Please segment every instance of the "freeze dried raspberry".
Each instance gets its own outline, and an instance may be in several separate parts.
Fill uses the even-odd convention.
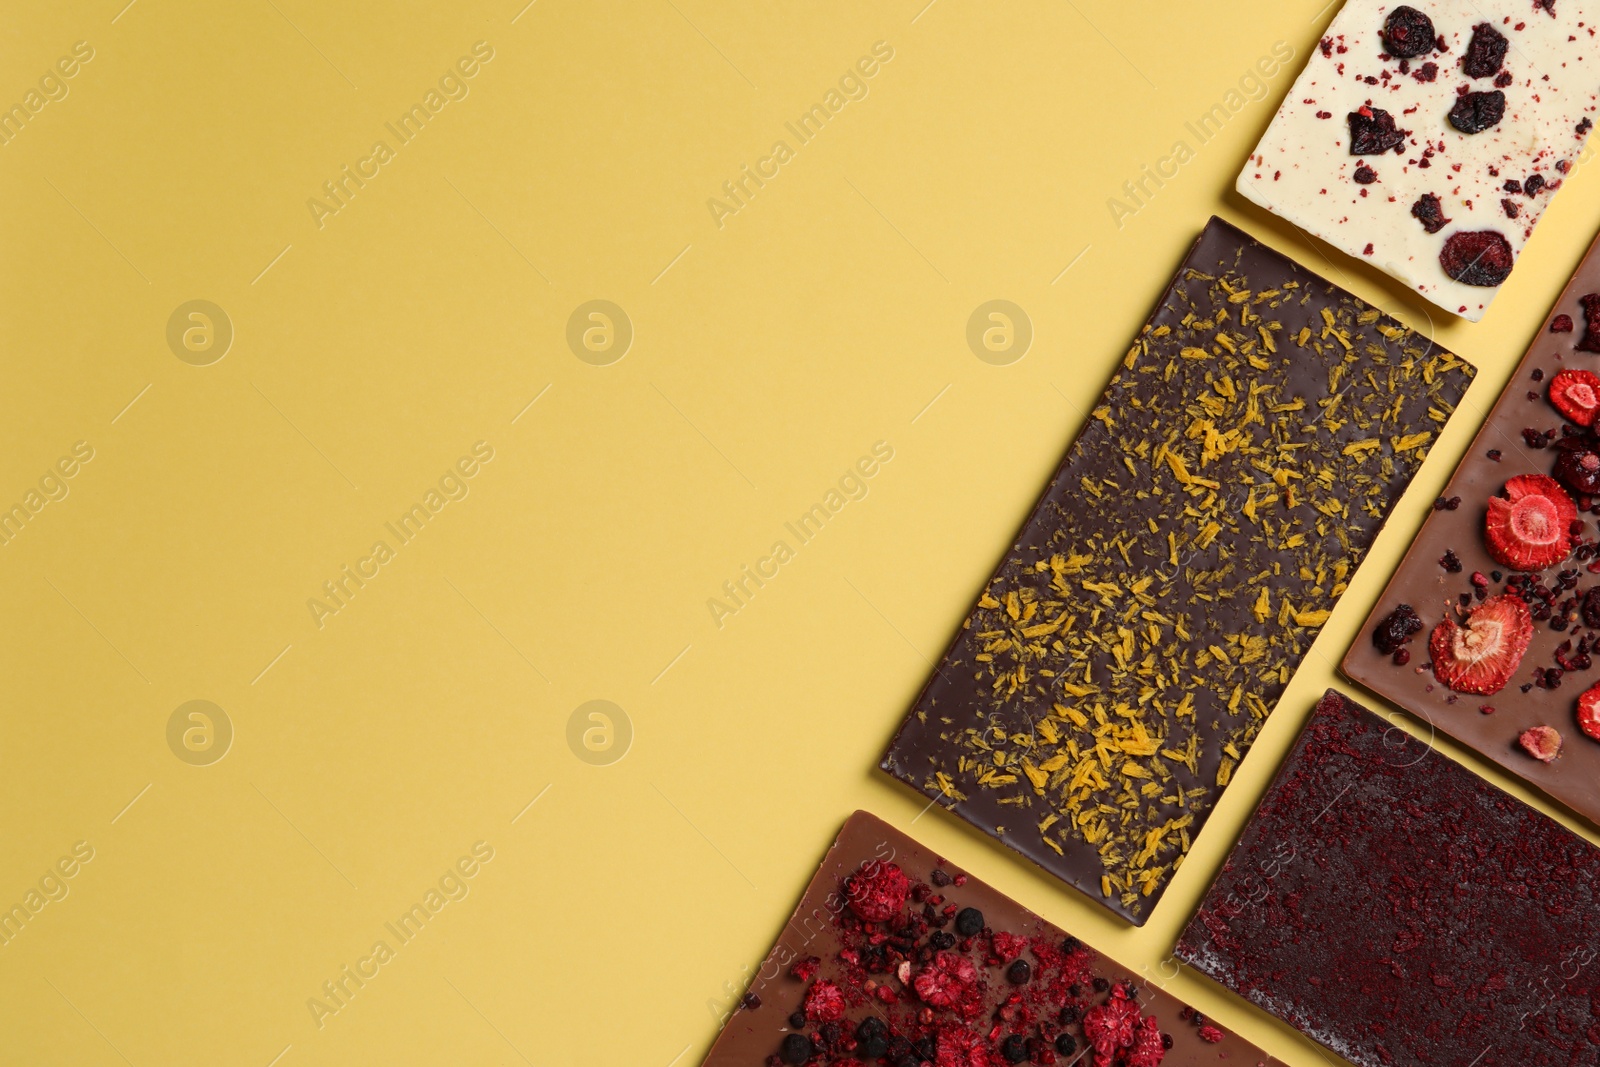
[[[1587,294],[1580,298],[1580,303],[1583,309],[1585,322],[1584,335],[1575,346],[1579,351],[1600,352],[1600,294]]]
[[[1427,233],[1436,233],[1451,221],[1443,215],[1441,199],[1433,193],[1425,193],[1412,205],[1411,214],[1420,221]]]
[[[959,1026],[940,1027],[935,1039],[935,1067],[994,1067],[985,1042],[980,1037]],[[910,1062],[916,1062],[914,1055]]]
[[[1593,740],[1600,741],[1600,684],[1596,684],[1580,695],[1578,699],[1576,715],[1578,725],[1583,734]]]
[[[1419,57],[1431,51],[1435,45],[1436,33],[1431,19],[1425,14],[1409,6],[1398,6],[1390,13],[1381,31],[1381,37],[1386,51],[1393,57],[1406,59]]]
[[[1350,155],[1375,155],[1402,148],[1409,131],[1398,129],[1392,116],[1381,108],[1364,106],[1356,111],[1350,112],[1347,117],[1351,138]]]
[[[1028,938],[1001,931],[994,934],[992,940],[993,953],[1002,961],[1009,961],[1018,957],[1028,947]]]
[[[1132,1043],[1126,1054],[1126,1067],[1158,1067],[1164,1057],[1166,1049],[1158,1023],[1154,1016],[1146,1016],[1136,1031]]]
[[[899,915],[904,907],[910,890],[909,880],[896,864],[869,860],[860,867],[857,872],[846,880],[845,887],[851,911],[868,922],[884,922]]]
[[[790,976],[801,981],[809,981],[817,974],[820,964],[820,958],[813,956],[798,961],[790,969]]]
[[[1508,40],[1491,25],[1486,22],[1476,25],[1462,61],[1462,69],[1469,77],[1478,78],[1492,76],[1499,72],[1509,46]]]
[[[1551,333],[1568,333],[1572,332],[1574,325],[1572,318],[1564,314],[1559,314],[1553,318],[1549,329]]]
[[[1378,173],[1366,163],[1362,162],[1357,165],[1352,177],[1357,184],[1368,185],[1378,181]]]
[[[1423,628],[1423,623],[1410,604],[1401,604],[1381,621],[1373,632],[1373,642],[1378,651],[1389,656],[1399,650],[1412,639],[1414,635]]]
[[[1555,476],[1563,486],[1575,493],[1592,496],[1600,495],[1600,455],[1586,449],[1574,449],[1561,452],[1554,469]]]
[[[941,951],[936,954],[933,960],[919,971],[913,979],[912,986],[920,999],[933,1008],[947,1008],[963,1015],[970,1015],[982,1009],[982,998],[978,987],[979,975],[975,965],[964,957],[950,952]]]
[[[1526,604],[1513,593],[1485,599],[1469,613],[1464,627],[1448,617],[1436,626],[1430,637],[1430,651],[1435,679],[1455,692],[1490,695],[1503,688],[1520,664],[1530,642],[1533,630],[1531,615]]]
[[[1139,1022],[1141,1014],[1137,1003],[1129,999],[1123,987],[1119,986],[1114,989],[1106,1002],[1089,1010],[1083,1018],[1084,1035],[1096,1051],[1098,1060],[1109,1065],[1118,1050],[1125,1049],[1133,1043],[1135,1029]]]
[[[1440,254],[1441,266],[1447,276],[1465,285],[1488,287],[1500,286],[1511,273],[1514,262],[1514,253],[1508,240],[1497,230],[1476,231],[1458,231],[1447,240]]]
[[[1558,731],[1547,725],[1539,725],[1525,731],[1518,737],[1519,745],[1532,757],[1546,763],[1551,763],[1561,754],[1562,738]]]
[[[1215,1044],[1221,1042],[1224,1036],[1220,1030],[1213,1026],[1207,1025],[1200,1027],[1197,1035],[1203,1040],[1209,1043]]]
[[[1505,94],[1498,89],[1485,92],[1469,92],[1459,97],[1447,115],[1451,125],[1460,132],[1467,134],[1475,134],[1498,125],[1505,115]]]
[[[846,1007],[843,993],[833,982],[826,980],[817,980],[807,992],[802,1009],[807,1019],[817,1022],[835,1022],[843,1017]]]
[[[1489,554],[1500,563],[1519,571],[1542,570],[1566,558],[1571,549],[1570,523],[1576,518],[1576,507],[1568,495],[1554,479],[1543,475],[1523,475],[1510,479],[1505,486],[1506,497],[1492,497],[1488,503],[1485,532]]]

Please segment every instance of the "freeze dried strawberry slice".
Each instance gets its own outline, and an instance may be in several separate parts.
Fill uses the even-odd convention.
[[[1552,762],[1559,756],[1562,744],[1562,738],[1558,731],[1547,725],[1540,725],[1523,732],[1518,739],[1521,746],[1529,755],[1547,764]]]
[[[1470,612],[1464,626],[1447,617],[1434,628],[1429,641],[1435,679],[1455,692],[1488,695],[1500,691],[1516,671],[1529,645],[1533,630],[1531,615],[1525,602],[1513,593],[1485,599]]]
[[[1106,1002],[1089,1010],[1083,1020],[1084,1035],[1097,1052],[1097,1065],[1109,1065],[1118,1050],[1128,1048],[1134,1041],[1141,1014],[1138,1004],[1128,998],[1123,987],[1118,984]]]
[[[1489,554],[1503,565],[1519,571],[1539,571],[1567,558],[1572,546],[1569,526],[1576,517],[1576,507],[1564,489],[1553,478],[1542,475],[1523,475],[1510,479],[1505,486],[1506,498],[1492,497],[1488,504],[1485,532]]]
[[[884,922],[899,915],[905,904],[910,890],[909,881],[897,865],[870,859],[845,881],[845,889],[851,911],[868,922]]]
[[[1565,369],[1555,375],[1549,386],[1549,400],[1568,421],[1587,428],[1594,423],[1597,410],[1600,406],[1600,378],[1590,371]]]
[[[1576,716],[1580,730],[1589,738],[1600,741],[1600,684],[1596,684],[1580,695],[1578,699]]]

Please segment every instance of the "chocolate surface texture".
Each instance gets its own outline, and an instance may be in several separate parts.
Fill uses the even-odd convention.
[[[1334,691],[1327,692],[1176,949],[1180,959],[1361,1067],[1427,1064],[1487,1067],[1569,1067],[1594,1063],[1600,1047],[1600,913],[1596,898],[1600,851],[1547,817]]]
[[[1465,390],[1474,371],[1458,358],[1221,220],[1213,219],[1189,254],[893,741],[881,767],[1131,922],[1143,923],[1389,514]]]

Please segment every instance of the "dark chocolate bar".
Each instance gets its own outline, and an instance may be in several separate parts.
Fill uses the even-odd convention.
[[[1600,896],[1600,851],[1547,817],[1338,693],[1328,691],[1179,943],[1177,957],[1361,1067],[1430,1064],[1484,1067],[1594,1064],[1600,1043]]]
[[[1012,1064],[1100,1067],[1260,1067],[1279,1062],[1192,1010],[866,812],[856,812],[846,823],[775,945],[704,1062],[705,1067],[750,1067],[933,1064],[943,1067],[1001,1067]]]
[[[1594,427],[1594,406],[1600,398],[1600,246],[1600,240],[1590,249],[1521,361],[1342,665],[1343,673],[1516,775],[1593,822],[1600,823],[1600,716],[1579,717],[1580,696],[1600,681],[1600,538],[1600,476],[1600,437]],[[1507,641],[1474,655],[1470,664],[1456,652],[1454,637],[1469,638],[1473,616],[1484,634],[1500,614],[1512,621]],[[1557,511],[1573,508],[1565,529],[1550,529],[1548,544],[1524,545],[1527,517],[1548,506]],[[1434,656],[1433,632],[1448,621],[1446,627]],[[1509,528],[1499,517],[1517,518],[1521,521]]]
[[[1122,916],[1142,924],[1472,377],[1472,368],[1447,351],[1219,219],[1210,220],[892,743],[881,767]]]

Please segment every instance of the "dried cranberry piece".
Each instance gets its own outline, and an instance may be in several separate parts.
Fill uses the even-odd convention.
[[[1437,63],[1431,61],[1423,63],[1413,74],[1413,77],[1420,82],[1429,83],[1435,81],[1439,69]]]
[[[1471,286],[1494,287],[1503,283],[1511,272],[1514,264],[1514,253],[1508,239],[1498,231],[1491,230],[1457,232],[1447,240],[1440,254],[1440,263],[1447,276],[1460,283]],[[1596,296],[1598,313],[1600,311],[1600,296]]]
[[[1425,193],[1412,205],[1411,214],[1420,221],[1427,233],[1436,233],[1451,221],[1443,215],[1442,203],[1439,197],[1432,193]]]
[[[1353,175],[1353,179],[1356,183],[1364,185],[1372,184],[1378,180],[1378,174],[1374,169],[1368,166],[1365,162],[1360,162],[1357,166]]]
[[[1585,334],[1575,346],[1579,351],[1600,352],[1600,294],[1588,294],[1580,298],[1580,303],[1583,309],[1585,321]]]
[[[1557,460],[1554,471],[1556,479],[1575,493],[1593,495],[1600,494],[1600,455],[1588,450],[1570,450],[1561,452]]]
[[[1376,155],[1401,148],[1410,131],[1398,129],[1392,116],[1384,109],[1365,106],[1348,114],[1348,123],[1351,136],[1350,155]]]
[[[1460,132],[1467,134],[1475,134],[1494,127],[1503,119],[1505,111],[1505,95],[1500,89],[1486,92],[1470,92],[1460,96],[1448,114],[1449,123]]]
[[[1423,630],[1423,622],[1410,604],[1399,604],[1395,610],[1383,618],[1373,632],[1372,638],[1375,649],[1387,655],[1392,654],[1411,641],[1415,634]]]
[[[1415,58],[1430,52],[1435,45],[1436,33],[1431,19],[1425,14],[1409,6],[1400,6],[1391,11],[1380,34],[1388,54],[1397,58]]]
[[[1523,191],[1530,198],[1536,196],[1539,192],[1543,191],[1547,184],[1545,178],[1540,174],[1535,173],[1529,176],[1523,184]]]
[[[1485,21],[1474,27],[1473,33],[1462,61],[1462,70],[1470,77],[1478,78],[1492,76],[1500,70],[1509,46],[1508,40],[1492,26]]]

